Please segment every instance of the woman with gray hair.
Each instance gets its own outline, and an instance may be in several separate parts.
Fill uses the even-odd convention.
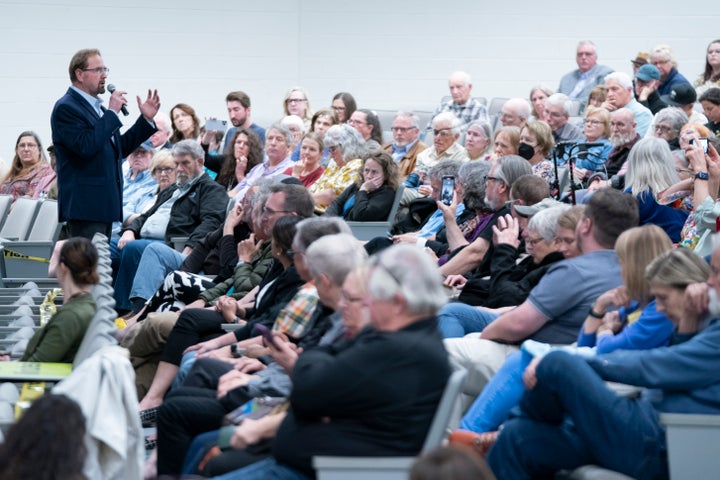
[[[492,128],[488,121],[482,120],[475,120],[468,125],[465,137],[465,145],[467,152],[470,161],[482,160],[486,161],[490,161],[490,156],[489,152],[492,146]]]
[[[331,126],[325,135],[324,142],[331,159],[323,174],[309,189],[314,199],[317,211],[323,212],[333,201],[340,194],[357,179],[358,173],[367,154],[364,140],[356,130],[347,124]]]
[[[688,123],[688,118],[684,111],[678,107],[668,107],[659,111],[654,117],[652,129],[648,129],[648,136],[652,135],[656,137],[661,138],[667,141],[672,151],[680,148],[679,143],[679,138],[680,132],[683,126]]]
[[[668,235],[675,244],[679,241],[682,227],[688,215],[687,211],[681,210],[658,203],[657,197],[666,189],[679,181],[672,155],[667,142],[659,138],[650,137],[639,140],[630,152],[627,162],[628,167],[625,182],[626,187],[625,192],[632,195],[638,200],[640,225],[651,223],[660,226]]]

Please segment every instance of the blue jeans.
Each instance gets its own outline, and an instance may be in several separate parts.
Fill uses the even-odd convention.
[[[215,478],[215,480],[311,480],[311,478],[301,472],[286,466],[279,464],[271,457],[246,467]]]
[[[170,273],[179,268],[185,257],[180,253],[163,243],[157,242],[147,246],[144,251],[137,267],[137,271],[132,281],[132,287],[129,291],[129,298],[147,300],[151,298],[156,291],[161,287],[166,276]]]
[[[111,259],[113,265],[117,265],[117,275],[114,286],[114,295],[117,310],[131,310],[132,306],[129,300],[131,287],[144,250],[152,243],[160,242],[160,240],[152,240],[146,239],[134,240],[127,243],[121,251],[117,247],[118,238],[113,238],[110,243]]]
[[[172,384],[171,389],[176,389],[182,386],[187,376],[195,362],[197,358],[197,351],[192,351],[183,355],[180,364],[179,369]]]
[[[202,433],[196,436],[193,440],[186,454],[181,473],[184,474],[192,474],[196,473],[199,464],[208,451],[218,443],[219,430],[214,430],[208,432]]]
[[[611,391],[582,357],[561,351],[555,351],[546,355],[536,369],[537,383],[535,388],[525,393],[521,401],[522,416],[507,421],[487,459],[497,478],[512,479],[551,478],[556,470],[573,469],[585,464],[596,464],[636,478],[668,478],[664,430],[659,423],[657,412],[647,400],[622,397]]]
[[[485,327],[499,316],[499,314],[489,312],[481,310],[467,304],[458,302],[456,303],[450,303],[441,308],[438,314],[438,318],[439,328],[444,338],[453,338],[462,337],[469,333],[476,332],[481,332]]]
[[[519,404],[525,389],[522,379],[523,372],[533,357],[526,352],[521,350],[508,356],[500,370],[492,377],[461,421],[460,428],[480,433],[494,431],[505,421],[512,409]]]

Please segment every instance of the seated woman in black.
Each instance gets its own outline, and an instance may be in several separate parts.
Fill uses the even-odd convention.
[[[325,211],[325,215],[339,216],[349,221],[382,221],[387,219],[392,206],[399,183],[398,170],[397,166],[390,156],[384,152],[376,151],[363,161],[363,165],[358,173],[358,180],[345,189],[330,205]]]

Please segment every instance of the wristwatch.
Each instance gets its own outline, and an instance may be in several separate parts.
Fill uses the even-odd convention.
[[[707,181],[709,178],[709,176],[707,172],[699,172],[695,174],[694,178],[699,180],[703,180]]]
[[[233,358],[239,358],[243,356],[244,354],[244,349],[238,349],[238,345],[235,343],[233,343],[230,348],[230,351]]]

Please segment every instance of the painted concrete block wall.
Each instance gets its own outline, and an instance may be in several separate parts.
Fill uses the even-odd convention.
[[[165,112],[178,102],[191,104],[201,117],[225,115],[224,95],[230,90],[243,89],[251,95],[256,123],[267,125],[282,116],[281,99],[289,87],[300,84],[309,91],[311,108],[327,107],[334,92],[351,91],[362,107],[382,109],[409,108],[432,110],[447,92],[446,79],[451,70],[464,69],[473,75],[474,95],[488,97],[526,96],[532,84],[544,83],[555,89],[561,75],[575,67],[574,49],[578,39],[592,39],[597,44],[601,63],[630,73],[630,58],[663,42],[674,47],[682,73],[693,80],[703,69],[705,48],[711,39],[719,38],[720,3],[707,3],[700,9],[665,0],[647,2],[554,0],[550,2],[467,0],[448,2],[433,0],[315,0],[235,1],[143,0],[0,0],[0,157],[9,163],[17,135],[25,129],[37,130],[46,146],[51,141],[49,118],[53,104],[69,86],[67,67],[72,54],[80,48],[98,47],[111,71],[108,81],[133,96],[158,87]],[[132,99],[127,125],[137,117],[137,107]]]

